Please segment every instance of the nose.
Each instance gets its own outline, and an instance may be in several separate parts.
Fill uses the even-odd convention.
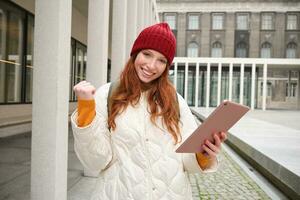
[[[157,59],[153,58],[150,60],[149,61],[148,65],[150,69],[154,69],[156,64],[156,60]]]

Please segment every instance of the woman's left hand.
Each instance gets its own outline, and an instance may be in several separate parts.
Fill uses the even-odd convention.
[[[225,141],[227,138],[227,133],[223,132],[219,132],[221,133],[215,133],[213,137],[214,137],[214,143],[213,143],[208,140],[207,139],[203,145],[203,148],[206,154],[211,158],[216,158],[217,156],[218,153],[219,155],[221,148],[221,143]]]

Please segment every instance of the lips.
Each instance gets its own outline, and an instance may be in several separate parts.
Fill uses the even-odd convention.
[[[144,76],[149,77],[153,75],[154,73],[149,72],[142,68],[141,69],[141,70]]]

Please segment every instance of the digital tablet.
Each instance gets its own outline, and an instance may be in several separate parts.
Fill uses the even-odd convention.
[[[177,153],[190,153],[203,152],[202,146],[205,140],[207,139],[214,143],[213,134],[220,132],[227,132],[243,115],[249,111],[249,107],[240,104],[225,100],[209,115],[206,119],[176,150]]]

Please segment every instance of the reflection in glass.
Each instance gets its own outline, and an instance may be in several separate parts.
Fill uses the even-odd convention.
[[[7,60],[13,64],[10,64],[6,65],[7,82],[6,83],[8,88],[7,93],[7,102],[20,102],[21,100],[21,76],[22,70],[21,65],[22,59],[21,61],[22,55],[22,46],[23,26],[23,22],[21,18],[17,15],[15,13],[11,13],[8,17],[8,38],[7,43],[8,41],[8,53]]]
[[[198,106],[206,106],[206,78],[207,74],[206,70],[206,66],[200,66],[199,70],[199,74],[198,83],[199,84],[198,89]]]
[[[198,44],[195,42],[191,42],[188,46],[187,58],[188,57],[198,57]]]
[[[189,106],[194,106],[195,104],[195,86],[196,76],[196,72],[195,68],[196,70],[194,63],[192,66],[190,63],[189,67],[188,78],[188,83],[187,102]]]
[[[179,94],[183,97],[184,97],[184,87],[185,83],[184,85],[185,75],[185,66],[183,65],[179,65],[178,63],[177,74],[177,87],[176,89]]]
[[[212,45],[211,53],[211,57],[222,57],[222,44],[219,42],[214,42]]]
[[[70,93],[70,100],[74,101],[76,100],[76,96],[74,94],[73,89],[74,85],[75,85],[81,81],[86,79],[86,73],[87,53],[87,47],[74,40],[72,40],[71,45],[72,50],[71,57],[71,59],[70,57],[72,63],[71,66],[71,75],[70,79],[71,83],[70,88],[71,92]]]
[[[228,100],[229,98],[229,72],[228,67],[222,67],[221,80],[221,102],[226,99]]]
[[[6,102],[5,101],[5,82],[6,72],[5,74],[6,65],[4,61],[5,57],[5,51],[6,43],[5,45],[6,39],[6,25],[5,20],[6,22],[6,17],[4,11],[0,9],[0,103]]]
[[[21,101],[22,65],[22,53],[23,26],[23,20],[18,13],[8,12],[4,10],[1,10],[0,29],[0,34],[1,38],[0,45],[1,49],[0,50],[1,59],[0,63],[0,73],[1,71],[0,80],[1,85],[0,92],[0,103],[20,102]]]
[[[286,54],[286,58],[296,58],[297,44],[293,42],[291,42],[287,45]]]
[[[261,49],[261,58],[271,58],[271,44],[267,42],[266,42],[262,44]]]
[[[34,20],[32,16],[28,16],[27,33],[27,47],[26,66],[26,88],[25,101],[27,102],[31,102],[32,100],[33,79],[33,55],[34,37]]]
[[[199,66],[198,89],[198,106],[206,106],[206,86],[207,66]],[[196,84],[195,86],[196,78],[196,69],[195,64],[189,64],[188,91],[187,100],[188,106],[195,106],[195,94]],[[217,106],[217,100],[218,78],[218,67],[212,65],[210,75],[210,98],[209,106],[213,107]],[[251,105],[251,73],[252,67],[245,67],[244,73],[244,77],[242,81],[244,81],[244,85],[243,104],[249,106]],[[240,101],[240,66],[233,66],[232,83],[232,101],[239,103]],[[221,101],[229,98],[229,67],[222,67],[221,80]],[[177,92],[183,96],[184,96],[185,70],[184,64],[178,64],[177,83]],[[173,82],[174,76],[174,68],[172,67],[169,74],[169,78],[171,82]]]
[[[216,105],[217,107],[217,94],[218,78],[218,68],[216,67],[211,67],[211,69],[210,76],[211,74],[210,81],[210,99],[209,106],[215,107]]]

